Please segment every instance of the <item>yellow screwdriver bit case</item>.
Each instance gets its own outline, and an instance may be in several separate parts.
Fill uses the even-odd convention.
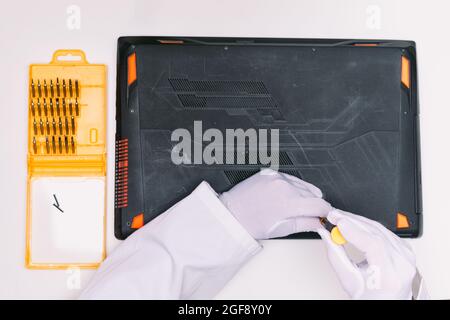
[[[95,268],[105,259],[106,189],[106,66],[102,64],[91,64],[87,62],[84,52],[80,50],[57,50],[49,64],[32,64],[29,68],[28,131],[28,166],[26,244],[26,267],[34,269],[62,269],[71,267],[86,268]]]

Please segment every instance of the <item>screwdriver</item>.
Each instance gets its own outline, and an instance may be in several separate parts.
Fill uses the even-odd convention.
[[[368,264],[365,253],[360,250],[355,246],[347,241],[342,234],[336,225],[332,223],[326,218],[321,217],[320,220],[321,224],[325,227],[325,229],[329,231],[331,236],[331,239],[335,244],[343,247],[349,259],[359,266],[363,266]]]
[[[337,226],[333,224],[326,218],[321,216],[320,221],[321,223],[325,228],[327,230],[330,232],[332,241],[336,244],[339,245],[345,245],[347,242],[340,231]]]

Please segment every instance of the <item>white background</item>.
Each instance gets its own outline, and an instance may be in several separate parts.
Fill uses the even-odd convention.
[[[329,38],[372,38],[413,40],[417,42],[421,115],[421,145],[422,151],[424,231],[422,238],[411,241],[416,253],[419,267],[426,281],[432,298],[450,298],[450,189],[448,183],[450,179],[449,127],[450,123],[450,42],[449,1],[391,1],[368,0],[290,1],[236,0],[124,1],[91,1],[87,0],[59,1],[17,1],[3,2],[0,14],[0,143],[1,148],[0,169],[0,298],[76,298],[80,291],[71,285],[73,278],[65,271],[31,271],[24,268],[25,233],[27,117],[28,64],[48,62],[54,50],[61,48],[79,48],[84,50],[89,61],[108,64],[108,251],[112,250],[118,243],[113,234],[113,189],[116,40],[121,35],[152,35]],[[334,299],[346,297],[327,261],[325,250],[321,241],[292,240],[264,242],[265,249],[247,265],[241,271],[220,294],[219,298],[313,299],[318,298]],[[67,8],[74,3],[81,9],[81,29],[70,30],[67,25]],[[371,23],[373,5],[380,10],[380,25]],[[89,280],[93,271],[81,271],[81,289]]]

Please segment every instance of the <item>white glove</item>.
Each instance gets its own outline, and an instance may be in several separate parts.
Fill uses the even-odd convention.
[[[317,231],[321,226],[318,217],[326,216],[332,209],[329,203],[322,199],[322,192],[316,187],[293,176],[268,169],[264,169],[251,177],[241,182],[220,196],[220,199],[234,216],[255,239],[265,239],[285,236],[293,233],[309,231]]]
[[[347,245],[337,245],[331,240],[330,233],[324,229],[317,230],[327,245],[328,257],[345,291],[354,299],[412,299],[412,292],[413,280],[416,274],[415,255],[408,244],[379,223],[363,217],[339,210],[334,210],[326,217],[332,224],[336,225],[347,242],[363,253],[365,260],[357,264],[350,259],[346,250]]]

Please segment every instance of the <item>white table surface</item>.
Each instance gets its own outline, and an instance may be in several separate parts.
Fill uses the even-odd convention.
[[[323,38],[368,38],[413,40],[417,42],[421,116],[421,138],[423,181],[424,232],[422,238],[410,241],[415,250],[419,267],[425,279],[432,298],[450,298],[450,195],[449,147],[450,107],[450,58],[449,23],[450,1],[379,1],[375,0],[315,1],[200,0],[178,1],[90,1],[86,0],[48,1],[14,1],[3,5],[0,14],[1,55],[0,60],[0,144],[1,148],[0,169],[0,298],[75,298],[81,290],[72,285],[73,276],[65,271],[32,271],[24,268],[25,230],[27,130],[27,98],[28,64],[49,61],[54,50],[61,48],[79,48],[84,50],[90,62],[104,63],[108,65],[108,228],[107,240],[109,252],[119,243],[113,236],[113,196],[115,111],[116,43],[120,35],[226,36]],[[312,240],[264,241],[265,249],[241,270],[217,298],[280,299],[333,299],[346,298],[327,260],[325,250],[321,241]],[[81,29],[70,30],[67,26],[67,8],[74,3],[81,9]],[[81,271],[81,289],[89,280],[93,271]]]

